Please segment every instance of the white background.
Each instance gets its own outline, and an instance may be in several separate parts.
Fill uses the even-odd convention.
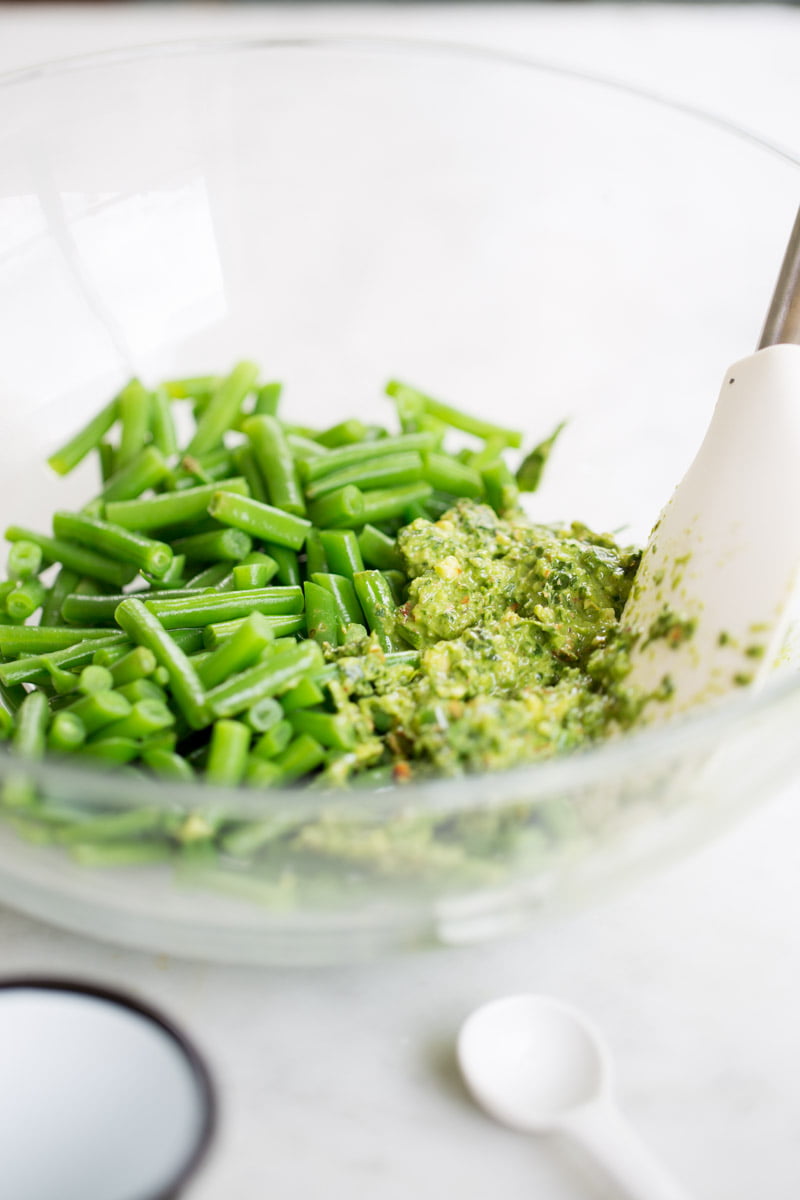
[[[694,859],[596,909],[488,948],[430,953],[359,968],[292,972],[193,965],[104,947],[0,911],[0,962],[3,972],[63,972],[129,988],[168,1010],[188,1028],[208,1055],[221,1088],[224,1124],[212,1162],[190,1194],[196,1200],[305,1200],[322,1196],[376,1200],[546,1196],[550,1200],[600,1195],[599,1185],[543,1144],[519,1138],[489,1124],[467,1101],[453,1065],[453,1039],[460,1021],[476,1004],[507,991],[548,990],[585,1007],[606,1031],[617,1059],[620,1097],[631,1118],[695,1195],[710,1200],[795,1200],[800,1193],[800,842],[800,783]],[[800,151],[800,9],[778,6],[564,5],[358,6],[9,7],[0,9],[0,71],[49,58],[121,45],[211,34],[353,32],[431,36],[525,51],[553,61],[592,69],[713,110],[793,150]]]

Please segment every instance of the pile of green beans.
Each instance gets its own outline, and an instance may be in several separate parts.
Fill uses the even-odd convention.
[[[0,584],[0,737],[21,760],[57,754],[182,782],[202,778],[218,785],[279,786],[310,778],[357,749],[358,733],[330,696],[338,646],[353,645],[355,653],[380,652],[414,668],[416,657],[394,623],[409,585],[396,541],[397,529],[419,517],[436,520],[461,497],[485,501],[501,512],[516,504],[516,484],[502,453],[521,444],[520,435],[451,408],[401,383],[388,384],[400,425],[393,431],[351,418],[321,430],[293,425],[278,415],[281,386],[260,380],[257,365],[242,361],[228,374],[170,381],[151,389],[134,379],[47,461],[62,476],[93,455],[100,471],[95,494],[79,512],[56,511],[47,533],[11,524],[6,581]],[[452,454],[443,443],[453,428],[479,440],[478,446]],[[1,802],[21,810],[33,802],[30,789],[7,786]],[[389,750],[378,768],[382,781],[393,760]],[[179,434],[188,412],[193,424],[188,438]]]

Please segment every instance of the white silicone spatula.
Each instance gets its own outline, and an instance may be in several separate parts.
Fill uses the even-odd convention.
[[[622,624],[640,635],[632,653],[631,685],[650,693],[667,678],[673,688],[668,698],[646,706],[644,720],[661,720],[725,695],[742,686],[760,686],[772,668],[785,637],[789,611],[800,566],[800,343],[800,211],[796,220],[758,351],[727,369],[713,416],[698,454],[663,511],[653,531],[622,618]]]

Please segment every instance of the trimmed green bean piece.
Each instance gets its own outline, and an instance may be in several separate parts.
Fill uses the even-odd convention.
[[[294,515],[305,516],[306,507],[294,459],[282,427],[275,417],[267,415],[255,415],[245,421],[242,428],[250,443],[262,478],[267,488],[270,503],[277,508]]]
[[[187,447],[186,453],[197,456],[216,447],[222,439],[224,434],[236,423],[244,400],[252,390],[258,377],[258,366],[251,362],[244,361],[237,364],[229,375],[220,382],[198,420],[195,432]]]
[[[96,692],[113,690],[114,686],[113,675],[109,669],[95,664],[89,664],[81,670],[77,683],[77,690],[86,695]]]
[[[65,620],[72,623],[96,626],[105,624],[110,625],[114,624],[116,610],[121,602],[128,597],[125,593],[116,593],[108,596],[73,594],[65,598],[62,607],[62,614]],[[193,591],[181,590],[181,595],[205,595],[205,591],[198,589]],[[170,597],[175,592],[169,591]],[[150,596],[151,592],[142,594]]]
[[[297,553],[290,549],[265,542],[265,550],[268,556],[277,563],[277,581],[284,586],[299,586],[302,580]]]
[[[24,621],[43,605],[47,594],[44,586],[36,577],[21,582],[7,594],[5,601],[5,607],[9,617],[13,620]]]
[[[251,497],[262,503],[268,503],[268,493],[260,472],[251,445],[244,443],[232,449],[232,456],[238,474],[246,480]]]
[[[356,485],[347,485],[324,495],[309,505],[309,515],[314,525],[319,528],[336,528],[364,524],[363,514],[365,507],[365,496]]]
[[[2,702],[3,698],[2,692],[0,689],[0,741],[7,740],[11,735],[14,725],[14,719],[11,709]]]
[[[277,416],[283,385],[279,382],[271,382],[260,386],[256,393],[253,415],[262,415]]]
[[[340,619],[337,604],[333,596],[329,591],[312,581],[307,581],[304,586],[306,620],[308,637],[321,645],[328,644],[335,647],[338,643],[338,634]]]
[[[105,629],[61,626],[56,627],[4,625],[0,623],[0,655],[7,658],[23,656],[41,655],[75,646],[78,642],[111,637],[109,630]],[[0,679],[5,675],[5,667],[13,664],[2,664],[0,668]],[[22,679],[10,679],[6,678],[4,682],[22,682]]]
[[[133,705],[142,700],[154,700],[163,703],[167,703],[167,692],[151,678],[140,678],[121,685],[117,690],[122,695]]]
[[[28,540],[36,543],[49,561],[59,563],[75,571],[80,575],[103,581],[119,588],[123,587],[131,581],[137,572],[137,568],[127,563],[112,561],[104,555],[99,554],[78,543],[58,538],[52,538],[38,534],[17,526],[9,526],[5,532],[5,539],[12,542]]]
[[[283,751],[290,743],[294,735],[293,727],[287,719],[281,719],[260,737],[253,747],[253,754],[257,757],[263,759],[271,759]]]
[[[156,446],[146,446],[137,457],[118,470],[106,481],[97,499],[102,503],[129,501],[136,499],[146,491],[159,485],[168,477],[170,469],[164,456]]]
[[[110,668],[133,649],[131,642],[120,632],[115,635],[109,631],[108,638],[91,644],[95,648],[91,660],[93,664]],[[112,637],[117,639],[112,641]]]
[[[324,530],[320,532],[320,539],[328,565],[324,570],[351,579],[356,572],[364,570],[364,564],[358,538],[353,530]]]
[[[233,620],[209,624],[202,632],[203,644],[207,649],[215,649],[234,634],[246,618],[239,618]],[[270,616],[266,618],[276,639],[292,634],[305,632],[306,626],[306,618],[304,614],[281,616]],[[294,638],[288,639],[294,643]]]
[[[395,540],[387,536],[371,524],[366,524],[358,535],[358,543],[365,564],[369,567],[382,570],[395,569],[403,569],[403,559]]]
[[[301,477],[307,485],[326,475],[383,456],[412,451],[423,452],[431,450],[437,443],[435,435],[428,432],[396,435],[330,450],[321,455],[299,460],[298,467]]]
[[[187,656],[156,616],[146,608],[142,602],[134,598],[128,598],[119,605],[116,617],[117,621],[133,641],[150,649],[159,663],[169,674],[170,684],[175,701],[191,728],[198,729],[208,724],[208,716],[203,687]]]
[[[115,448],[109,441],[103,440],[97,445],[97,451],[101,481],[105,484],[110,479],[114,472]]]
[[[324,746],[343,751],[353,750],[356,745],[356,735],[352,724],[348,717],[341,713],[334,714],[302,709],[294,712],[288,717],[295,734],[307,734]]]
[[[250,534],[254,537],[295,550],[300,549],[311,526],[308,520],[256,500],[233,493],[227,481],[224,491],[215,491],[206,511],[216,520]]]
[[[309,532],[306,540],[305,551],[306,556],[305,571],[307,578],[316,573],[326,573],[329,568],[320,530],[312,528]]]
[[[176,598],[161,595],[147,599],[144,603],[148,611],[158,617],[165,629],[194,628],[248,616],[251,612],[260,612],[266,615],[290,615],[302,613],[303,607],[303,594],[299,588],[269,587],[226,592],[202,592],[191,596]]]
[[[244,783],[249,787],[265,788],[275,785],[281,781],[282,775],[281,770],[270,760],[261,759],[254,755],[250,755]],[[234,835],[229,833],[223,840],[223,845],[227,853],[239,854],[243,852],[237,849],[238,843],[229,841]],[[243,826],[242,830],[253,826]],[[264,839],[260,844],[269,839]],[[234,848],[230,848],[231,843]]]
[[[197,667],[197,672],[203,686],[208,689],[218,686],[231,676],[244,670],[257,662],[263,650],[274,638],[273,630],[266,618],[260,612],[254,612],[244,619],[229,639],[225,641]]]
[[[64,711],[73,713],[82,721],[88,736],[100,729],[127,716],[130,712],[132,707],[129,701],[117,691],[108,690],[91,693],[70,704]]]
[[[403,399],[419,404],[423,412],[447,425],[485,440],[491,438],[502,441],[505,446],[519,448],[522,444],[522,432],[507,429],[468,414],[438,401],[414,388],[397,381],[390,381],[385,388],[386,394],[398,400]]]
[[[151,427],[153,442],[155,446],[164,456],[169,457],[177,453],[178,445],[170,399],[165,388],[161,385],[151,395]]]
[[[331,492],[351,484],[355,485],[364,490],[379,488],[394,488],[418,481],[423,475],[423,457],[417,452],[406,452],[367,460],[336,472],[332,472],[307,485],[306,496],[310,503]]]
[[[314,439],[287,428],[286,435],[288,444],[293,455],[299,466],[300,461],[327,455],[327,450]]]
[[[80,750],[81,756],[91,758],[103,763],[121,765],[131,762],[139,756],[140,744],[136,739],[112,736],[114,737],[103,737],[88,741]]]
[[[314,641],[307,641],[275,654],[266,661],[234,676],[208,693],[206,699],[213,715],[218,718],[233,716],[248,709],[264,697],[277,695],[291,688],[306,674],[322,666],[323,662],[321,651]]]
[[[182,554],[174,554],[171,564],[160,578],[143,571],[142,575],[154,590],[166,590],[173,591],[187,586],[184,579],[184,573],[186,565],[186,557]]]
[[[50,664],[59,668],[82,666],[93,660],[97,646],[106,643],[110,647],[118,644],[127,645],[123,633],[108,633],[104,640],[81,641],[74,646],[49,653],[45,652],[19,658],[12,662],[0,663],[0,685],[16,686],[24,682],[40,684],[47,682]]]
[[[72,540],[103,551],[115,560],[132,565],[157,577],[163,576],[173,561],[173,549],[165,543],[151,539],[103,520],[69,512],[59,511],[53,515],[53,527],[56,538]]]
[[[204,590],[218,586],[230,572],[229,564],[225,562],[212,564],[188,580],[186,584],[187,589],[197,589]]]
[[[78,690],[79,676],[72,671],[62,669],[47,656],[43,655],[41,659],[42,665],[46,670],[51,684],[59,697],[67,695]]]
[[[269,562],[241,563],[233,568],[233,580],[234,590],[242,590],[266,587],[278,572],[278,565],[273,558]]]
[[[212,729],[205,775],[209,782],[220,785],[235,785],[241,782],[246,771],[251,732],[250,728],[241,721],[222,719],[215,722]]]
[[[141,756],[144,763],[156,776],[164,780],[180,782],[188,782],[194,779],[194,772],[189,762],[182,756],[164,749],[156,748],[142,751]]]
[[[139,532],[157,529],[169,529],[176,526],[191,525],[207,515],[209,503],[219,492],[219,484],[212,483],[189,488],[179,492],[170,492],[152,497],[113,502],[105,504],[105,517],[107,521]],[[245,496],[247,488],[246,482],[238,476],[225,481],[226,494]]]
[[[481,474],[485,489],[487,501],[499,515],[515,508],[518,502],[519,494],[519,487],[515,477],[504,460],[499,459],[494,463],[482,469]]]
[[[272,697],[265,697],[254,704],[243,714],[242,718],[250,728],[259,733],[265,732],[283,719],[284,713],[283,704]]]
[[[12,739],[12,747],[19,756],[29,759],[38,759],[42,757],[45,750],[47,730],[50,718],[50,714],[47,699],[43,692],[33,691],[26,696],[16,713],[16,723]]]
[[[151,676],[155,670],[157,665],[155,655],[147,648],[143,646],[137,646],[109,665],[113,687],[120,687],[131,682]]]
[[[86,741],[86,729],[79,716],[68,711],[60,711],[53,716],[52,721],[47,737],[47,744],[49,749],[57,753],[68,753],[74,751]]]
[[[138,380],[133,379],[118,396],[118,415],[121,425],[120,444],[115,456],[115,464],[118,469],[123,467],[141,453],[149,436],[150,430],[151,398],[148,392]]]
[[[355,574],[353,582],[358,598],[370,629],[376,636],[379,643],[384,651],[395,651],[403,648],[403,644],[394,634],[393,630],[396,605],[390,588],[382,573],[376,570],[370,570]]]
[[[368,427],[360,420],[351,418],[339,423],[316,435],[316,440],[322,445],[329,449],[351,444],[358,444],[368,439]]]
[[[8,684],[0,678],[0,708],[2,708],[10,713],[15,713],[28,694],[20,684]]]
[[[342,626],[363,621],[363,614],[355,590],[352,579],[341,575],[325,573],[316,573],[310,578],[313,583],[330,593],[334,600],[338,619]]]
[[[12,544],[9,549],[7,563],[7,572],[10,579],[28,580],[38,575],[42,569],[43,559],[41,547],[35,543],[23,540]]]
[[[312,737],[305,733],[299,735],[293,742],[272,761],[281,768],[281,782],[291,782],[313,771],[325,761],[325,749]]]
[[[184,555],[187,561],[209,563],[221,561],[238,563],[249,554],[252,548],[252,539],[245,533],[235,528],[223,528],[212,532],[199,534],[178,539],[173,542],[174,552]]]
[[[175,716],[163,702],[155,699],[140,699],[133,704],[128,715],[106,726],[100,731],[103,737],[120,737],[140,740],[175,724]]]
[[[325,697],[323,691],[313,679],[306,677],[281,697],[280,706],[285,714],[289,714],[298,709],[314,707],[324,702]]]
[[[96,868],[106,867],[111,868],[157,863],[167,861],[172,855],[172,848],[168,840],[141,839],[118,842],[82,843],[70,846],[70,855],[79,865]],[[100,752],[102,742],[90,747],[94,757],[101,757]],[[137,743],[130,743],[135,748]]]
[[[379,524],[402,516],[406,507],[418,500],[425,500],[432,494],[432,487],[426,482],[422,481],[396,488],[375,490],[362,493],[363,507],[359,524]]]
[[[208,374],[208,375],[189,377],[167,381],[163,386],[168,396],[172,399],[195,399],[209,397],[219,385],[221,378],[217,375]]]
[[[160,829],[164,821],[164,812],[157,808],[138,808],[125,811],[99,815],[75,823],[61,832],[59,839],[64,844],[87,842],[115,842],[139,836]]]
[[[473,469],[444,454],[428,453],[423,458],[423,477],[434,489],[459,497],[478,499],[482,498],[484,490],[481,475]]]
[[[398,607],[403,603],[404,594],[407,584],[407,578],[403,572],[392,570],[382,572],[384,578],[388,584],[395,602]]]
[[[118,400],[116,396],[80,430],[67,442],[52,454],[47,460],[50,467],[60,475],[65,475],[72,471],[90,451],[96,448],[118,418]]]
[[[80,578],[78,574],[63,566],[60,567],[53,584],[49,590],[45,599],[40,617],[40,624],[44,626],[56,626],[64,623],[62,618],[61,607],[65,596],[73,592],[79,583]]]

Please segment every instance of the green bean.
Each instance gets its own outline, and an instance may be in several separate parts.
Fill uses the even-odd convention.
[[[238,474],[246,480],[251,498],[265,504],[268,500],[268,493],[264,481],[258,468],[253,450],[249,444],[243,443],[233,449],[232,456]]]
[[[251,729],[261,733],[265,732],[284,718],[283,698],[280,702],[272,697],[264,697],[245,711],[242,718]]]
[[[242,590],[266,587],[277,573],[278,565],[273,558],[268,562],[242,563],[233,568],[233,580],[234,590]]]
[[[310,773],[323,763],[325,759],[325,750],[315,739],[307,734],[300,734],[293,742],[272,761],[281,768],[281,782],[291,782]]]
[[[165,457],[169,457],[177,453],[178,445],[170,400],[165,388],[161,385],[151,395],[151,424],[153,444]]]
[[[402,644],[394,634],[394,616],[396,605],[388,583],[380,571],[370,570],[355,574],[353,582],[358,598],[370,629],[375,634],[380,645],[384,651],[393,651],[402,649]]]
[[[293,455],[299,466],[300,461],[327,455],[327,450],[311,437],[303,435],[285,428],[287,442]]]
[[[102,624],[113,625],[116,611],[120,603],[128,597],[124,592],[99,596],[75,594],[65,597],[62,607],[62,614],[66,621],[94,627]],[[180,594],[190,596],[207,594],[202,590],[186,590]],[[142,593],[149,596],[151,593]]]
[[[6,658],[22,656],[40,655],[74,646],[78,643],[92,639],[108,638],[110,634],[108,629],[66,627],[0,625],[0,655]],[[0,669],[0,679],[6,674],[6,667],[14,664],[1,664]],[[24,680],[4,678],[4,682],[21,682]]]
[[[219,385],[220,377],[216,375],[208,375],[189,377],[167,381],[163,386],[168,396],[172,399],[196,399],[202,397],[209,397]]]
[[[178,706],[192,729],[203,728],[208,722],[204,689],[186,654],[172,638],[157,617],[140,601],[134,598],[128,598],[119,605],[116,617],[117,621],[133,641],[150,649],[156,657],[157,662],[167,670],[173,695]]]
[[[198,420],[195,432],[187,448],[187,453],[196,456],[216,447],[222,439],[225,432],[229,430],[236,422],[243,402],[254,386],[258,375],[258,367],[251,362],[243,361],[238,364],[227,377],[220,382]]]
[[[357,741],[356,733],[349,718],[343,713],[329,713],[304,709],[291,713],[289,720],[293,729],[296,734],[308,734],[322,745],[336,750],[351,751],[355,749]]]
[[[399,607],[404,601],[408,581],[406,576],[403,572],[392,570],[382,572],[385,579],[388,584],[396,605]]]
[[[230,573],[230,568],[227,562],[212,564],[188,580],[186,584],[187,589],[199,589],[204,590],[218,586]]]
[[[73,702],[63,711],[70,712],[79,717],[89,735],[104,727],[125,717],[130,713],[132,706],[119,692],[108,690],[88,694]]]
[[[303,611],[303,596],[300,588],[267,587],[258,589],[224,592],[204,592],[174,599],[170,596],[158,596],[149,598],[144,602],[148,611],[157,616],[166,629],[177,628],[198,627],[248,616],[252,612],[260,612],[266,615],[293,615]]]
[[[368,439],[368,427],[361,421],[357,419],[349,419],[330,427],[317,435],[316,440],[322,445],[330,449],[351,444],[358,444]]]
[[[157,665],[156,659],[152,651],[143,646],[137,646],[112,663],[109,667],[112,678],[112,686],[117,688],[134,681],[151,676],[155,670]]]
[[[68,753],[73,751],[83,744],[86,738],[86,729],[79,716],[68,711],[60,711],[53,716],[47,739],[47,746],[56,753]]]
[[[233,494],[226,481],[226,490],[214,493],[207,510],[211,516],[222,523],[241,530],[257,538],[296,550],[302,546],[310,526],[309,521],[253,499]]]
[[[0,688],[0,741],[7,740],[11,735],[14,725],[14,719],[11,708],[6,706],[4,702],[4,689]]]
[[[294,460],[281,425],[274,416],[256,415],[245,421],[242,428],[249,441],[262,478],[266,485],[270,503],[276,508],[297,516],[305,516],[306,508]]]
[[[162,826],[164,819],[163,811],[158,808],[141,808],[95,816],[79,821],[62,831],[59,840],[65,844],[87,842],[117,842],[153,832]]]
[[[54,513],[53,526],[55,537],[62,539],[69,539],[103,551],[112,558],[158,577],[163,576],[171,564],[173,557],[173,549],[168,545],[99,519],[62,511]]]
[[[488,502],[495,511],[501,514],[514,509],[518,503],[519,489],[516,479],[503,459],[498,459],[495,463],[483,468],[481,474]]]
[[[418,452],[406,452],[398,454],[384,456],[374,459],[367,459],[350,467],[325,475],[306,486],[306,496],[309,502],[313,502],[323,495],[351,484],[365,490],[380,488],[394,488],[418,481],[423,475],[423,459]]]
[[[166,861],[171,857],[172,850],[169,842],[165,840],[139,839],[135,841],[88,843],[75,844],[70,847],[70,855],[80,866],[118,868],[124,866],[151,864]],[[91,748],[97,758],[102,744],[97,744]],[[135,743],[130,744],[135,747]]]
[[[345,529],[322,530],[319,535],[327,562],[324,573],[330,572],[351,579],[356,571],[364,570],[364,564],[357,536],[354,531]]]
[[[48,656],[44,654],[41,658],[42,665],[45,669],[50,683],[60,698],[78,690],[79,676],[72,671],[63,669]]]
[[[21,581],[8,594],[5,599],[5,607],[9,617],[13,620],[24,621],[43,605],[46,595],[46,590],[43,584],[36,578]]]
[[[380,524],[402,515],[407,505],[418,500],[425,500],[431,495],[432,489],[428,482],[421,481],[401,487],[375,490],[362,493],[363,506],[359,524]]]
[[[246,618],[238,618],[232,620],[214,623],[207,626],[202,630],[203,644],[207,649],[215,649],[231,636],[241,625]],[[276,639],[288,634],[302,633],[306,627],[306,618],[304,614],[281,616],[270,616],[266,618]]]
[[[142,700],[154,700],[163,703],[167,703],[167,694],[164,689],[151,678],[138,678],[123,684],[117,689],[118,693],[124,696],[133,706]]]
[[[358,535],[358,544],[365,564],[369,567],[382,570],[393,569],[402,569],[403,559],[395,540],[387,536],[371,524],[366,524]]]
[[[326,573],[329,568],[320,530],[312,528],[307,535],[305,550],[305,573],[308,578],[315,573]]]
[[[335,528],[363,524],[362,516],[365,506],[365,495],[355,485],[347,485],[324,495],[309,505],[309,515],[314,525],[319,528]]]
[[[233,455],[227,447],[221,446],[198,457],[187,454],[183,456],[180,466],[189,474],[185,477],[178,475],[174,479],[176,486],[191,486],[190,481],[194,479],[202,483],[208,483],[225,480],[235,473],[235,464]]]
[[[128,715],[108,725],[101,730],[101,737],[128,738],[139,740],[175,724],[175,716],[164,703],[158,700],[145,698],[137,701],[133,704]]]
[[[353,445],[344,446],[307,459],[300,459],[298,466],[302,480],[308,485],[330,473],[385,456],[411,451],[422,452],[431,450],[436,444],[437,439],[433,434],[426,432],[397,435]]]
[[[519,448],[522,443],[522,434],[518,431],[510,430],[478,418],[435,400],[416,389],[397,381],[390,381],[385,390],[388,395],[396,399],[410,399],[419,404],[424,412],[447,425],[485,440],[491,438],[502,442],[505,446]]]
[[[313,707],[322,703],[325,699],[323,691],[313,679],[306,677],[281,697],[280,706],[285,714],[289,714],[297,709]]]
[[[48,560],[59,563],[75,571],[81,575],[105,582],[121,588],[131,581],[136,573],[136,567],[128,564],[109,560],[106,556],[97,553],[75,542],[47,537],[17,526],[9,526],[5,532],[5,539],[12,542],[23,540],[35,542],[42,550]]]
[[[263,759],[271,759],[283,751],[290,743],[294,735],[293,727],[287,719],[281,719],[260,737],[253,747],[253,754],[257,757]]]
[[[261,788],[270,787],[280,782],[282,775],[281,770],[272,761],[258,758],[257,756],[251,755],[248,760],[245,782],[246,786]],[[227,853],[242,854],[237,849],[238,843],[233,841],[234,833],[223,837],[223,846]],[[241,829],[249,828],[249,826],[242,826]],[[233,849],[229,849],[229,845],[233,845]]]
[[[151,398],[149,394],[140,382],[134,378],[118,396],[118,415],[121,425],[120,443],[115,458],[115,464],[118,469],[135,459],[142,451],[149,436],[150,428]]]
[[[423,478],[435,489],[460,497],[475,499],[482,498],[484,490],[481,475],[471,468],[444,454],[426,453],[423,459]]]
[[[297,553],[288,548],[268,543],[264,545],[265,553],[277,563],[277,581],[284,586],[299,586],[301,582],[301,575]]]
[[[15,713],[18,709],[28,693],[19,683],[7,683],[0,677],[0,707],[4,708],[11,713]]]
[[[67,442],[51,455],[47,460],[50,467],[60,475],[66,475],[76,467],[90,451],[96,448],[117,419],[118,411],[118,401],[116,397],[103,408]]]
[[[133,649],[132,643],[120,632],[113,634],[108,630],[108,637],[90,644],[94,650],[90,661],[94,664],[110,668]],[[67,651],[63,651],[59,654],[70,653]]]
[[[262,415],[276,416],[282,392],[282,384],[278,382],[270,382],[259,387],[256,393],[255,405],[253,411],[253,415]]]
[[[218,493],[219,484],[213,483],[190,488],[178,492],[169,492],[149,498],[142,498],[109,503],[105,505],[105,519],[124,528],[142,532],[157,529],[167,529],[187,524],[191,525],[206,516],[210,502]],[[243,479],[236,477],[225,481],[226,494],[244,495],[248,487]]]
[[[304,586],[306,620],[308,636],[321,645],[328,644],[335,647],[338,643],[339,613],[335,599],[329,591],[312,581],[307,581]]]
[[[96,449],[98,459],[100,477],[103,485],[110,479],[114,472],[115,460],[115,448],[109,441],[103,440],[98,445]]]
[[[169,466],[164,456],[156,446],[151,445],[144,448],[137,456],[115,472],[105,483],[97,499],[103,503],[130,501],[138,498],[146,491],[162,483],[169,474]]]
[[[38,575],[42,569],[43,559],[41,547],[35,543],[23,540],[12,544],[9,549],[7,563],[7,572],[10,580],[27,580]]]
[[[321,651],[315,642],[307,641],[275,654],[266,661],[232,677],[224,683],[209,691],[206,698],[211,711],[216,718],[233,716],[249,708],[264,697],[277,695],[291,688],[307,673],[323,665]]]
[[[29,759],[40,759],[44,754],[46,742],[46,734],[50,718],[47,699],[43,692],[33,691],[27,695],[17,711],[15,728],[12,738],[12,747],[19,756]]]
[[[82,669],[77,681],[77,690],[86,695],[96,692],[113,690],[114,686],[113,675],[109,669],[95,664],[89,664]]]
[[[241,782],[246,771],[251,729],[241,721],[222,719],[216,721],[212,727],[207,764],[205,774],[208,781],[215,784],[232,786]]]
[[[140,744],[137,739],[113,736],[111,737],[101,737],[95,740],[89,740],[80,750],[81,757],[88,757],[104,763],[116,765],[123,765],[132,761],[139,756]]]
[[[196,668],[201,682],[206,689],[216,687],[231,676],[253,665],[274,636],[272,628],[265,617],[260,612],[254,612],[245,618],[230,638],[225,641]]]
[[[223,528],[212,532],[199,534],[178,539],[172,543],[175,552],[184,555],[189,562],[199,562],[208,563],[221,561],[238,563],[249,554],[252,548],[252,539],[245,533],[235,528]]]
[[[65,596],[73,592],[77,586],[80,578],[78,574],[63,566],[60,567],[53,584],[49,589],[43,605],[39,623],[44,626],[56,626],[64,623],[61,614],[61,607]]]
[[[183,757],[167,750],[156,748],[152,748],[148,750],[143,750],[141,755],[143,763],[158,777],[169,781],[188,782],[194,779],[194,772],[189,762]]]
[[[187,560],[183,554],[174,554],[171,563],[162,576],[157,577],[143,571],[142,575],[152,588],[156,590],[166,590],[173,591],[187,586],[184,579],[184,574]]]
[[[341,575],[325,573],[316,573],[310,577],[313,583],[330,593],[334,601],[338,620],[342,626],[353,623],[361,623],[363,619],[362,611],[351,579]]]

